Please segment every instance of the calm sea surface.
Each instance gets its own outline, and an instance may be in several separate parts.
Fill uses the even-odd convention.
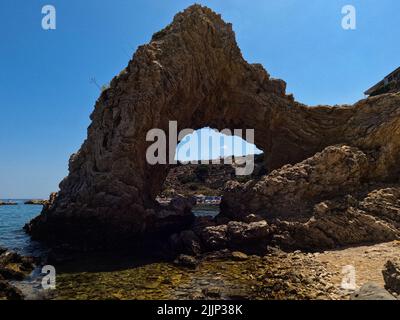
[[[24,255],[30,255],[39,256],[45,251],[44,247],[35,241],[31,241],[29,236],[22,229],[24,225],[41,212],[43,206],[33,205],[25,205],[23,200],[6,199],[5,201],[17,202],[19,205],[11,206],[0,206],[0,246],[16,251]]]
[[[18,205],[14,206],[0,206],[0,246],[16,251],[24,255],[32,255],[37,256],[41,255],[46,251],[45,247],[37,242],[31,240],[29,236],[23,231],[23,226],[33,218],[40,214],[43,206],[33,205],[26,205],[23,203],[27,200],[21,200],[5,199],[4,201],[18,202]],[[194,208],[193,211],[196,216],[214,216],[218,214],[219,210],[218,206],[200,206]]]

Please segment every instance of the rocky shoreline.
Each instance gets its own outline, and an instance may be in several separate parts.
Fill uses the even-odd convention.
[[[399,179],[400,141],[400,93],[385,94],[362,100],[351,106],[327,106],[309,107],[295,101],[293,96],[286,93],[286,82],[272,78],[262,66],[245,61],[236,42],[232,26],[211,10],[199,5],[193,5],[176,16],[171,24],[153,36],[150,43],[139,48],[125,70],[113,79],[96,103],[87,137],[80,150],[70,158],[69,175],[60,183],[60,190],[44,203],[42,213],[24,227],[33,239],[43,241],[54,249],[49,258],[62,265],[79,253],[132,249],[141,251],[135,258],[147,252],[166,262],[152,263],[106,272],[66,271],[60,275],[59,298],[74,299],[210,298],[291,299],[332,299],[349,298],[350,294],[339,290],[332,282],[341,270],[330,270],[318,259],[327,252],[327,261],[336,250],[345,255],[349,247],[372,246],[400,240],[400,183]],[[198,128],[207,125],[217,128],[254,128],[255,143],[266,153],[254,175],[241,179],[231,177],[233,169],[225,166],[211,169],[224,171],[224,179],[206,179],[202,168],[187,167],[182,174],[167,165],[149,165],[144,156],[147,148],[146,133],[155,126],[166,131],[171,118],[185,128]],[[223,193],[220,215],[213,217],[195,217],[192,211],[195,200],[178,195],[169,204],[155,201],[159,195],[177,195],[189,182],[191,188],[198,190],[205,181],[204,192],[211,193],[212,186]],[[387,262],[383,273],[389,293],[380,285],[365,284],[351,298],[393,298],[398,289],[398,262],[381,256],[381,261]]]
[[[25,205],[41,205],[43,206],[47,204],[48,202],[48,200],[36,199],[32,199],[34,200],[29,200],[24,202]]]
[[[129,300],[133,299],[146,300],[170,299],[175,300],[187,299],[198,300],[245,300],[249,299],[266,300],[391,300],[400,299],[400,241],[395,241],[381,244],[312,253],[299,251],[286,252],[271,246],[264,255],[258,255],[225,249],[196,255],[179,254],[174,260],[144,259],[138,260],[135,254],[123,253],[92,253],[88,255],[74,254],[56,255],[50,254],[46,263],[54,264],[57,271],[57,289],[51,292],[38,291],[35,296],[18,283],[25,279],[38,264],[37,260],[19,255],[4,249],[0,249],[0,300],[45,299],[68,300]],[[357,285],[356,290],[343,287],[343,266],[355,266]]]
[[[0,206],[14,206],[18,205],[18,203],[9,201],[6,202],[0,201]]]
[[[17,281],[22,281],[34,270],[37,260],[33,258],[29,257],[24,257],[14,252],[0,247],[0,300],[23,300],[24,298],[23,292],[11,283]]]
[[[130,299],[149,300],[171,299],[176,300],[186,299],[203,300],[237,299],[278,300],[362,300],[366,299],[393,300],[399,297],[396,287],[388,278],[397,279],[400,275],[396,258],[400,252],[400,245],[397,241],[385,244],[316,253],[296,252],[286,252],[271,247],[265,255],[249,255],[239,251],[222,250],[194,256],[180,255],[173,261],[149,261],[135,264],[136,259],[121,259],[118,265],[110,263],[110,256],[89,258],[77,261],[65,261],[56,268],[60,270],[57,280],[57,289],[53,299],[80,300],[93,299],[132,300]],[[362,265],[370,271],[357,275],[357,290],[350,290],[342,287],[343,276],[342,269],[349,261],[351,251],[356,249],[368,252],[365,256]],[[368,261],[379,259],[383,265],[368,265]],[[384,261],[390,261],[384,266]],[[370,276],[376,274],[379,278]],[[379,251],[379,257],[375,255]]]

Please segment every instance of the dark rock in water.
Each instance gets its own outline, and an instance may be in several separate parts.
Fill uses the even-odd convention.
[[[202,251],[200,238],[191,230],[185,230],[180,233],[172,235],[170,238],[170,242],[172,249],[176,252],[182,253],[190,255],[199,255]]]
[[[0,201],[0,206],[14,206],[19,204],[15,202],[6,202]]]
[[[7,282],[1,279],[1,276],[0,279],[0,300],[23,300],[24,297],[23,296],[22,291],[17,288],[13,286]]]
[[[25,202],[24,203],[24,204],[29,205],[46,205],[48,202],[48,200],[29,200]]]
[[[173,262],[177,265],[189,268],[194,269],[196,268],[199,262],[195,257],[187,255],[182,254],[177,257],[177,259]]]
[[[33,258],[28,257],[24,257],[14,252],[8,251],[4,251],[0,256],[0,274],[4,279],[9,280],[22,280],[31,273],[34,268],[35,262]]]
[[[203,258],[203,259],[212,261],[225,260],[231,260],[232,258],[232,252],[228,249],[223,249],[221,250],[213,251],[209,253],[206,254]]]
[[[35,259],[30,257],[24,257],[14,252],[6,250],[7,249],[0,248],[0,299],[15,300],[19,300],[23,299],[23,295],[21,291],[6,281],[9,280],[22,280],[28,276],[33,270],[35,266]]]
[[[244,253],[239,251],[235,251],[233,252],[232,253],[232,259],[238,261],[244,261],[248,259],[250,257]]]
[[[377,284],[375,283],[370,282],[370,283],[365,284],[357,291],[353,294],[352,294],[350,299],[353,300],[398,300],[386,290]]]
[[[386,262],[384,270],[382,272],[385,282],[385,288],[388,290],[397,294],[400,294],[400,259],[396,259],[398,260],[390,260]]]

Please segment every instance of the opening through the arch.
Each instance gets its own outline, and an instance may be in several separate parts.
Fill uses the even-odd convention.
[[[265,173],[264,158],[263,152],[254,144],[247,142],[245,134],[241,137],[238,135],[227,135],[225,131],[220,132],[209,127],[205,127],[185,136],[179,143],[176,149],[175,159],[178,165],[172,166],[164,183],[161,193],[157,200],[161,202],[168,202],[173,198],[181,196],[190,197],[195,197],[197,203],[192,212],[197,216],[216,216],[219,212],[219,206],[223,196],[224,184],[230,180],[235,180],[243,182]],[[244,165],[246,156],[254,156],[254,169],[252,169],[250,175],[237,175],[235,167]]]

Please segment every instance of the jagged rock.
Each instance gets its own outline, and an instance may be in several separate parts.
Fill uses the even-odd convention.
[[[384,270],[382,271],[385,282],[385,288],[391,292],[393,292],[397,294],[400,294],[400,261],[399,259],[394,261],[390,260],[386,262]]]
[[[377,189],[369,193],[365,199],[360,203],[360,208],[367,213],[377,217],[392,224],[398,228],[400,227],[400,187],[392,188]]]
[[[69,176],[60,183],[60,192],[53,196],[40,215],[25,228],[34,238],[47,241],[51,246],[68,243],[78,248],[111,247],[135,243],[142,238],[154,239],[187,229],[192,221],[187,207],[177,214],[161,206],[155,200],[170,169],[168,165],[150,165],[146,160],[146,149],[151,144],[145,140],[149,129],[158,128],[168,132],[169,120],[177,121],[180,128],[200,128],[206,126],[220,129],[248,128],[255,129],[255,143],[266,153],[266,171],[275,170],[286,164],[295,164],[332,145],[345,144],[353,147],[330,147],[310,160],[275,172],[258,182],[250,182],[243,187],[244,195],[234,199],[227,194],[225,203],[221,208],[229,215],[255,213],[262,211],[275,216],[285,215],[312,214],[313,206],[332,194],[357,190],[363,181],[381,181],[398,176],[400,153],[400,94],[387,94],[365,99],[352,106],[335,107],[321,106],[310,108],[293,100],[293,96],[285,94],[285,82],[271,78],[261,65],[246,63],[236,43],[232,25],[224,22],[221,17],[205,7],[194,5],[176,15],[171,24],[153,36],[149,44],[139,47],[126,69],[111,81],[109,88],[102,93],[95,106],[87,138],[78,152],[70,157]]]
[[[228,227],[227,225],[219,225],[217,226],[213,226],[204,228],[203,233],[202,231],[201,237],[205,244],[209,249],[215,250],[223,248],[226,248],[228,245],[228,241],[229,241],[227,233]]]
[[[243,215],[250,211],[269,217],[276,217],[299,216],[308,214],[317,202],[330,197],[336,196],[342,193],[355,191],[361,184],[368,174],[368,160],[366,155],[358,149],[343,145],[341,146],[331,146],[298,164],[285,166],[268,174],[259,180],[244,184],[234,183],[228,184],[223,199],[223,214],[233,218]]]
[[[14,252],[6,251],[0,254],[0,276],[7,280],[23,280],[34,268],[34,259],[30,257],[24,257]]]
[[[194,269],[196,268],[199,262],[195,257],[187,255],[182,254],[178,256],[178,258],[173,262],[177,265],[178,265],[189,268]]]
[[[200,254],[202,250],[201,245],[201,241],[197,235],[191,230],[185,230],[178,234],[175,234],[171,236],[170,241],[171,245],[174,250],[174,251],[190,255],[196,255]]]
[[[46,205],[48,201],[49,200],[27,200],[29,201],[25,201],[24,204],[29,205]]]
[[[19,205],[15,202],[6,202],[0,201],[0,206],[12,206]]]
[[[365,154],[356,148],[341,145],[329,147],[310,158],[293,166],[287,165],[256,181],[244,184],[235,183],[228,185],[223,204],[223,215],[231,217],[244,216],[247,210],[255,212],[269,219],[279,217],[278,221],[272,220],[276,227],[276,232],[273,236],[273,243],[286,248],[299,248],[307,250],[315,250],[333,248],[341,246],[389,241],[400,238],[399,220],[400,216],[400,192],[398,188],[390,188],[373,190],[359,200],[348,193],[361,194],[371,186],[363,183],[370,172],[371,162]]]
[[[275,243],[283,247],[291,249],[298,248],[306,250],[312,250],[331,249],[343,246],[383,242],[399,239],[400,233],[390,225],[373,217],[360,210],[349,207],[348,208],[329,211],[313,216],[306,222],[289,222],[281,221],[276,227],[280,236],[275,238]]]
[[[383,288],[378,285],[379,284],[374,283],[370,283],[364,284],[360,289],[353,294],[351,296],[351,300],[396,300],[396,298]]]
[[[1,280],[1,275],[0,278],[0,300],[23,300],[23,295],[21,291],[7,282],[2,279]]]
[[[248,259],[248,255],[242,252],[238,251],[234,251],[233,253],[232,251],[232,259],[235,260],[239,261],[243,261]]]
[[[261,216],[253,214],[251,214],[249,215],[245,217],[244,217],[243,221],[247,223],[258,222],[262,221],[263,220],[264,220]]]
[[[271,228],[265,220],[249,223],[236,221],[232,221],[225,225],[221,225],[204,228],[203,232],[201,233],[201,237],[206,247],[212,250],[218,250],[226,248],[239,249],[249,252],[263,252],[266,250],[267,244],[270,240]]]
[[[267,239],[270,233],[270,229],[269,226],[265,220],[260,221],[248,223],[232,221],[228,223],[227,233],[230,241],[234,243],[240,244],[257,241],[261,241]]]

